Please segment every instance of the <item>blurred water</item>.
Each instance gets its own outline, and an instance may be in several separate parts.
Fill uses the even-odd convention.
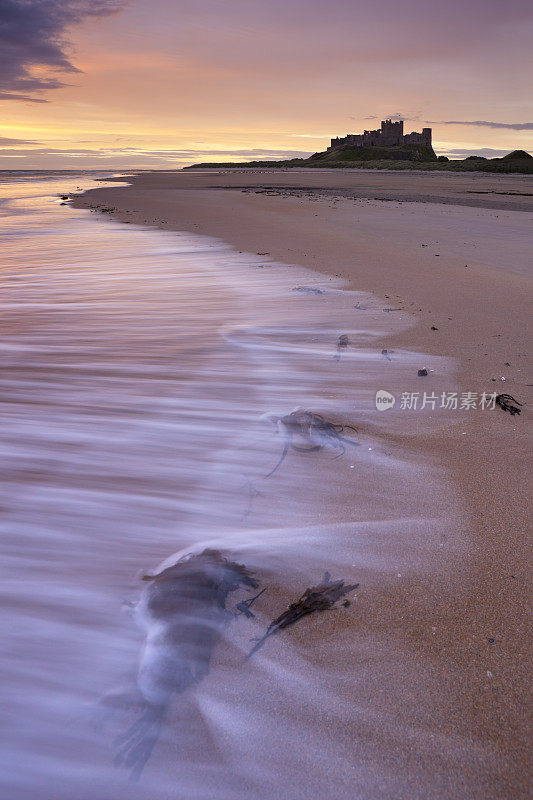
[[[391,362],[380,354],[388,335],[411,323],[404,313],[385,314],[378,298],[342,290],[340,282],[299,268],[277,265],[261,256],[237,253],[221,242],[188,234],[153,231],[59,205],[57,194],[90,185],[86,176],[42,176],[0,184],[2,364],[1,494],[2,562],[7,569],[1,586],[4,653],[1,663],[4,684],[2,774],[3,796],[10,799],[115,800],[125,797],[236,800],[250,796],[300,798],[379,796],[379,787],[400,785],[395,770],[361,750],[380,731],[399,743],[407,733],[361,699],[355,665],[346,669],[346,659],[377,658],[346,639],[351,610],[306,620],[301,629],[274,638],[249,662],[243,657],[271,619],[326,570],[353,583],[385,582],[423,569],[451,521],[440,512],[448,489],[432,463],[415,460],[394,435],[400,420],[406,437],[444,423],[442,416],[375,411],[375,390],[418,389],[416,371],[421,365],[437,371],[432,390],[450,389],[447,363],[391,347]],[[140,575],[176,553],[199,552],[214,546],[247,565],[267,591],[258,601],[256,620],[239,618],[223,628],[210,656],[210,672],[176,699],[138,785],[113,766],[114,740],[135,718],[134,691],[143,635],[128,610],[142,590]],[[290,451],[277,473],[266,479],[283,450],[282,436],[263,414],[285,415],[299,405],[356,428],[359,447],[304,453]],[[104,726],[96,724],[109,696],[122,699]],[[418,728],[408,734],[442,754],[450,744],[426,739]],[[335,359],[338,336],[346,334],[350,345]],[[321,636],[337,651],[337,659],[323,648]]]

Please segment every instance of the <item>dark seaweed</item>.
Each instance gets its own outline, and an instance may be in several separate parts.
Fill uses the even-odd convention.
[[[340,361],[342,352],[347,349],[350,343],[347,335],[342,335],[338,337],[337,346],[337,351],[334,355],[333,358]]]
[[[250,609],[252,605],[266,590],[264,587],[261,591],[251,598],[238,602],[235,607],[239,613],[244,614],[248,618],[255,618],[255,615]]]
[[[263,646],[266,639],[298,621],[309,614],[320,611],[332,610],[338,601],[352,591],[358,588],[359,584],[345,585],[344,580],[332,581],[327,571],[321,584],[306,589],[297,601],[289,605],[284,612],[271,622],[265,634],[256,643],[248,655],[248,659]],[[350,602],[346,599],[342,605],[346,607]]]
[[[142,715],[116,742],[121,746],[114,763],[130,769],[132,778],[138,779],[159,737],[171,695],[182,693],[199,682],[208,674],[213,651],[221,636],[223,627],[237,615],[226,609],[227,596],[242,586],[256,588],[258,583],[245,566],[229,560],[216,550],[206,549],[202,553],[185,557],[172,566],[155,575],[145,575],[142,580],[148,582],[140,604],[147,622],[148,636],[139,672],[139,685]],[[247,610],[255,598],[248,601]]]
[[[495,399],[495,403],[501,407],[504,411],[508,411],[512,416],[521,414],[521,408],[523,404],[518,401],[509,394],[498,394]]]
[[[341,435],[347,429],[356,430],[353,426],[331,423],[321,416],[306,410],[297,410],[281,418],[273,418],[282,427],[284,435],[284,446],[282,454],[277,464],[265,477],[270,477],[282,464],[290,448],[298,452],[307,452],[318,451],[324,447],[329,446],[340,451],[337,457],[343,455],[346,449],[344,445],[359,446],[359,443]],[[296,437],[302,444],[295,444],[292,440]]]

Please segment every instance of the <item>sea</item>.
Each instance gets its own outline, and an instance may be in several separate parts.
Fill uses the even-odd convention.
[[[398,586],[427,572],[449,535],[456,504],[454,491],[437,462],[416,452],[416,439],[447,423],[445,416],[401,409],[400,394],[419,388],[418,367],[428,368],[434,390],[450,386],[452,365],[441,358],[399,347],[397,337],[414,323],[401,304],[346,288],[341,279],[275,261],[266,253],[242,253],[214,238],[117,222],[111,215],[72,207],[67,197],[107,183],[110,173],[0,172],[1,304],[0,364],[2,481],[0,485],[2,674],[0,793],[7,800],[273,800],[315,800],[431,796],[430,769],[414,789],[408,760],[472,758],[464,743],[439,740],[439,731],[417,710],[416,694],[402,695],[401,684],[425,685],[424,666],[397,635],[403,613],[391,603]],[[308,590],[341,581],[352,588],[329,609],[306,614],[287,627],[268,627]],[[255,585],[237,583],[226,593],[218,570],[240,563]],[[169,590],[153,577],[181,563]],[[395,407],[377,407],[377,392],[395,395]],[[150,610],[150,586],[162,592],[158,613]]]

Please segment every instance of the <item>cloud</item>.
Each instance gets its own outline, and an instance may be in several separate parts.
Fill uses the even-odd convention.
[[[0,148],[21,145],[30,145],[37,144],[39,143],[29,140],[27,140],[14,138],[0,137]]]
[[[70,27],[83,21],[86,17],[105,16],[119,11],[127,0],[0,0],[0,99],[43,103],[48,101],[34,95],[66,85],[56,74],[81,72],[71,62],[69,57],[67,32]]]
[[[385,114],[380,117],[373,115],[363,117],[363,119],[368,120],[376,120],[380,119],[382,120],[389,119],[393,121],[404,121],[410,119],[416,119],[416,117],[399,113]],[[351,117],[351,119],[356,119],[356,117]]]
[[[34,168],[38,165],[53,168],[124,167],[138,168],[145,167],[170,167],[177,168],[194,163],[210,161],[276,160],[299,157],[308,157],[312,153],[302,151],[265,149],[259,148],[232,150],[155,149],[151,150],[131,147],[95,149],[74,147],[67,149],[44,147],[26,148],[2,147],[3,142],[0,138],[0,164],[5,168]]]
[[[154,158],[164,157],[169,158],[180,158],[219,157],[256,160],[267,159],[278,159],[287,158],[306,157],[312,154],[310,151],[280,150],[257,148],[250,149],[206,150],[142,150],[135,148],[124,148],[119,152],[138,155],[145,157]]]
[[[331,139],[331,131],[320,134],[287,134],[292,138],[318,139]]]
[[[48,101],[44,99],[39,98],[35,98],[25,95],[12,92],[0,91],[0,100],[18,100],[27,102],[40,103],[47,103]]]
[[[533,122],[513,123],[508,123],[489,121],[426,121],[427,124],[450,125],[462,125],[484,127],[499,129],[526,130],[533,130]]]

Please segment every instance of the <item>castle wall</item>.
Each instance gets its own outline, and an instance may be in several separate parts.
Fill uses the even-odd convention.
[[[421,132],[412,132],[408,134],[404,134],[403,127],[403,120],[397,121],[393,121],[389,119],[381,122],[381,128],[374,130],[366,130],[361,134],[349,134],[344,137],[336,137],[332,139],[329,149],[342,146],[363,147],[384,146],[382,147],[400,146],[406,143],[412,143],[421,144],[428,147],[432,147],[432,128],[423,128]]]

